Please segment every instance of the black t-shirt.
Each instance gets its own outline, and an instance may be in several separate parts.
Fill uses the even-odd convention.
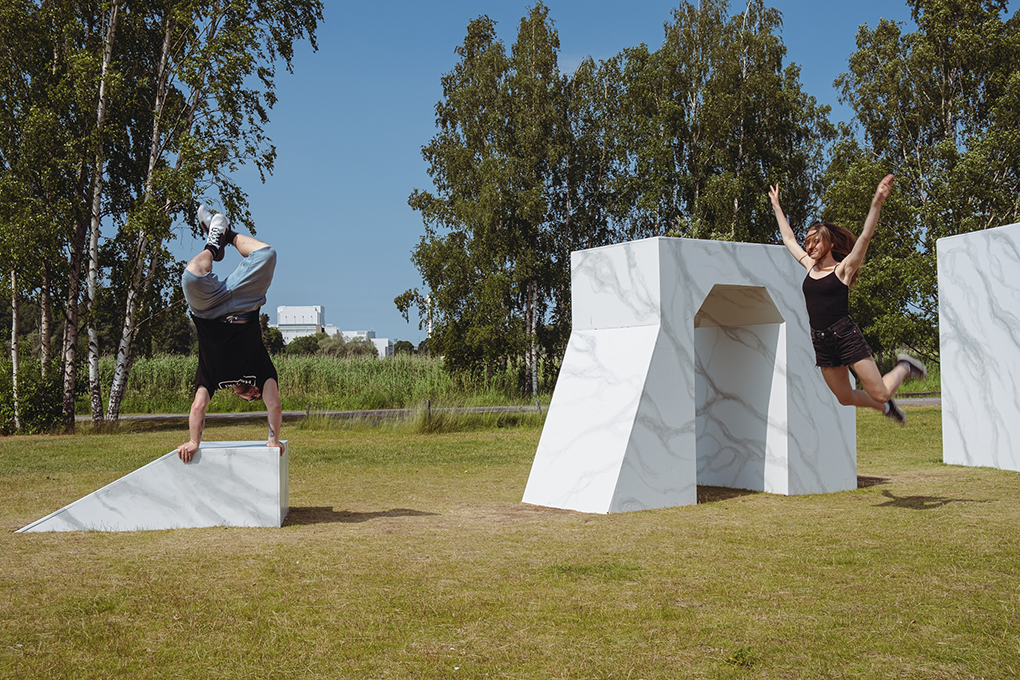
[[[205,386],[211,396],[217,389],[229,388],[237,384],[254,385],[263,391],[265,382],[270,378],[277,379],[277,372],[262,339],[257,312],[253,319],[243,324],[229,323],[192,317],[196,327],[199,344],[199,360],[195,378],[195,388]]]

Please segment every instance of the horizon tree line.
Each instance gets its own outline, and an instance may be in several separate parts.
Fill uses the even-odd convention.
[[[887,203],[858,286],[851,292],[851,311],[881,361],[904,346],[932,360],[938,357],[938,319],[935,245],[937,238],[1015,222],[1020,208],[1020,77],[1013,70],[1020,48],[1020,21],[1001,0],[906,0],[917,30],[884,19],[858,28],[856,49],[834,87],[855,113],[850,125],[829,122],[830,109],[801,88],[799,66],[786,60],[781,13],[759,0],[746,0],[733,15],[728,0],[682,1],[665,24],[662,45],[654,51],[642,43],[600,63],[588,57],[569,76],[558,69],[559,39],[549,8],[539,0],[521,20],[509,55],[487,15],[471,21],[453,69],[442,76],[443,98],[436,105],[436,135],[421,148],[434,187],[413,190],[408,203],[423,216],[424,233],[411,255],[424,286],[410,289],[394,300],[406,320],[416,308],[421,326],[432,323],[431,350],[445,356],[449,369],[491,372],[513,362],[523,364],[522,385],[534,390],[539,359],[557,365],[570,332],[569,252],[655,235],[779,244],[781,240],[767,197],[769,184],[780,184],[789,220],[802,235],[811,222],[828,219],[859,233],[878,180],[892,171],[898,187]]]

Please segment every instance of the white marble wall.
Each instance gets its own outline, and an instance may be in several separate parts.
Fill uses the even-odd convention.
[[[184,464],[173,451],[53,513],[22,528],[18,532],[94,530],[99,531],[128,531],[219,526],[280,527],[289,509],[287,441],[282,442],[284,450],[266,447],[265,442],[224,441],[220,442],[204,442],[190,463]]]
[[[1020,308],[1020,223],[1006,226],[941,239],[937,241],[943,440],[943,461],[949,464],[992,467],[1020,472]]]
[[[573,329],[523,500],[528,503],[591,512],[616,512],[696,503],[697,483],[792,494],[815,493],[856,488],[855,411],[837,403],[815,367],[801,285],[805,273],[783,246],[656,238],[574,253],[572,257]]]

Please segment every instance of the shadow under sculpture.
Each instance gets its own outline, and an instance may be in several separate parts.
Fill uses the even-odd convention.
[[[789,495],[856,489],[856,410],[838,404],[815,365],[802,289],[803,270],[782,246],[664,238],[660,237],[572,253],[572,332],[522,502],[599,514],[697,503],[697,484],[756,490]]]

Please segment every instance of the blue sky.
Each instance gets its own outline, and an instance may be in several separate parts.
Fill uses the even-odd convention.
[[[432,189],[420,149],[435,133],[433,109],[442,96],[440,77],[457,63],[454,48],[462,43],[469,21],[483,13],[496,21],[499,35],[509,51],[521,19],[532,2],[496,0],[426,2],[397,0],[360,3],[325,0],[324,21],[318,30],[318,53],[303,45],[294,61],[294,73],[278,72],[278,101],[267,130],[278,151],[275,173],[262,186],[256,173],[243,171],[236,177],[248,193],[259,236],[277,247],[280,259],[264,311],[275,324],[278,305],[324,305],[326,322],[346,330],[375,330],[378,336],[420,342],[425,336],[414,317],[406,324],[393,303],[393,297],[422,282],[409,257],[424,230],[419,216],[406,203],[413,188]],[[876,25],[881,18],[910,22],[909,8],[903,3],[868,0],[835,3],[816,0],[778,0],[770,4],[782,13],[787,59],[800,65],[802,87],[822,103],[833,105],[832,120],[850,120],[851,112],[838,104],[832,81],[845,70],[860,24]],[[601,61],[641,42],[657,50],[676,3],[663,0],[546,0],[561,41],[560,69],[568,74],[587,55]],[[187,259],[203,245],[180,226],[181,239],[173,246],[180,259]],[[240,258],[231,248],[216,272],[225,277]]]

